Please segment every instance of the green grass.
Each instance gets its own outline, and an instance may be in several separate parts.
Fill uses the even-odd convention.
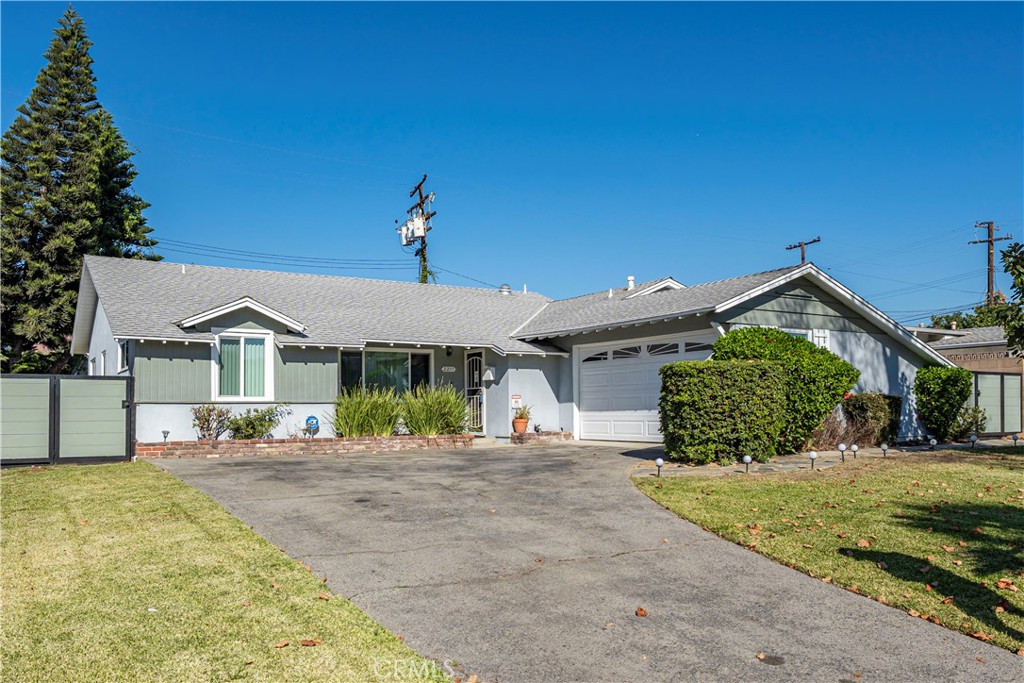
[[[759,476],[635,478],[635,483],[642,491],[667,508],[717,534],[824,581],[844,587],[884,603],[1014,651],[1024,649],[1024,454],[980,449],[976,452],[937,452],[902,454],[886,460],[865,458],[821,471]],[[1010,580],[1020,589],[1014,592],[1002,579]]]
[[[2,572],[2,679],[14,681],[326,681],[392,680],[399,666],[405,680],[423,679],[411,674],[427,672],[429,680],[444,680],[438,669],[344,598],[331,595],[321,580],[251,531],[212,500],[148,463],[5,470],[0,477],[2,509]],[[313,646],[301,646],[301,640],[322,641]],[[273,647],[286,639],[287,647]]]

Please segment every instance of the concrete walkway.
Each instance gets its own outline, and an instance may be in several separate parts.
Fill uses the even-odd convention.
[[[627,476],[648,450],[574,445],[291,459],[167,460],[159,464],[214,497],[263,536],[326,577],[332,590],[348,597],[419,652],[440,661],[455,661],[464,678],[475,673],[481,681],[850,681],[1018,681],[1024,679],[1023,658],[808,577],[705,532],[653,503],[634,488]]]

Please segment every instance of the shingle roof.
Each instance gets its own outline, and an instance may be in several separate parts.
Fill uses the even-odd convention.
[[[785,268],[689,286],[682,289],[671,289],[634,297],[635,292],[624,288],[612,290],[612,296],[606,291],[548,303],[541,312],[514,334],[521,339],[534,339],[658,319],[675,317],[713,308],[733,298],[774,280],[800,267],[794,266]],[[659,280],[635,285],[634,290],[641,290],[654,284]]]
[[[491,346],[505,353],[537,353],[552,349],[513,338],[509,335],[549,300],[538,293],[513,292],[506,295],[496,290],[343,277],[238,269],[89,256],[84,260],[87,274],[99,296],[115,336],[210,341],[213,335],[180,328],[175,322],[247,296],[308,326],[304,334],[278,334],[280,342],[358,347],[369,341]]]
[[[931,342],[931,346],[936,349],[956,347],[964,347],[978,345],[989,345],[1007,342],[1004,328],[1000,326],[990,326],[963,330],[964,334]]]

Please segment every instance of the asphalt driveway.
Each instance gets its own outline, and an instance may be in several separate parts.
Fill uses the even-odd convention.
[[[802,680],[868,683],[873,681],[1024,680],[1024,658],[810,578],[714,536],[664,510],[637,491],[626,477],[639,455],[622,447],[573,445],[550,447],[470,449],[455,452],[362,454],[337,458],[248,458],[160,461],[160,465],[216,499],[260,534],[327,578],[331,590],[346,596],[421,653],[486,681],[721,681]],[[634,616],[638,606],[648,611],[645,619]]]

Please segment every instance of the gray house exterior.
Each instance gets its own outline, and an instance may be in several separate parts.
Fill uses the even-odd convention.
[[[87,355],[90,373],[135,377],[137,440],[149,441],[194,439],[191,406],[212,402],[240,409],[288,401],[293,411],[274,436],[299,435],[307,415],[317,416],[326,427],[339,388],[371,383],[403,389],[421,382],[450,383],[466,394],[475,433],[507,440],[514,407],[525,403],[532,408],[532,423],[545,431],[569,431],[578,439],[660,442],[657,409],[660,365],[673,361],[707,359],[714,339],[736,326],[775,326],[832,350],[862,371],[857,391],[879,391],[905,396],[901,438],[921,437],[910,391],[918,368],[951,362],[811,263],[691,286],[664,278],[563,300],[552,300],[537,293],[248,270],[96,257],[85,257],[72,343],[73,353]]]

